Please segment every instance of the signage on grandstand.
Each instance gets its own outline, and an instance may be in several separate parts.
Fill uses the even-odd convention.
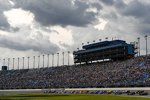
[[[2,66],[2,70],[5,71],[7,70],[7,66]]]

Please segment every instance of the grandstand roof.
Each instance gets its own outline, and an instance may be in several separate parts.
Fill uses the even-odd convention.
[[[86,50],[80,50],[76,52],[73,53],[75,54],[79,54],[82,53],[80,54],[84,53],[88,53],[95,52],[103,50],[110,48],[120,47],[121,46],[125,46],[127,44],[115,44],[117,45],[113,45],[105,47],[100,47]]]
[[[106,46],[107,45],[111,45],[120,44],[124,43],[122,44],[127,43],[123,40],[115,40],[111,41],[106,41],[94,43],[86,45],[83,46],[83,49],[89,49],[97,47],[100,47],[104,45]]]

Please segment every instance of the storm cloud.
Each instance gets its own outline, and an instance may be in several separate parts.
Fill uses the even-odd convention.
[[[3,12],[8,10],[11,9],[12,6],[10,4],[7,0],[0,0],[0,29],[3,30],[8,30],[10,26],[6,18],[3,13]]]
[[[4,48],[13,49],[17,51],[28,51],[32,50],[36,52],[45,53],[55,53],[62,49],[61,46],[67,50],[74,50],[74,48],[78,48],[82,41],[91,41],[96,38],[103,37],[118,35],[118,36],[127,37],[128,40],[131,36],[131,41],[136,36],[142,36],[146,34],[149,35],[150,33],[150,1],[146,0],[10,0],[15,4],[11,4],[9,0],[0,0],[0,31],[6,31],[10,33],[6,35],[0,33],[0,47]],[[32,22],[26,26],[24,24],[19,26],[19,25],[15,27],[11,26],[10,22],[4,14],[4,13],[13,9],[20,9],[29,13],[33,14],[33,22]],[[51,29],[55,26],[58,26],[67,30],[70,32],[66,35],[66,32],[59,31],[58,33],[59,28],[53,33]],[[107,23],[102,30],[97,30],[94,26],[98,24],[100,28],[103,22],[99,22],[99,19],[101,19]],[[68,40],[73,41],[70,46],[66,44],[68,34],[70,36]],[[34,38],[30,38],[31,33],[36,33],[36,36]],[[64,42],[60,40],[65,36]],[[50,38],[51,33],[54,35]],[[10,30],[16,30],[14,31],[8,31]],[[46,33],[48,35],[43,35]]]
[[[99,0],[102,2],[107,5],[113,5],[114,4],[114,0]]]
[[[132,18],[137,22],[133,24],[137,25],[136,26],[137,31],[138,31],[143,34],[150,34],[150,12],[149,14],[150,8],[150,3],[149,3],[142,1],[136,0],[131,1],[130,3],[126,4],[124,2],[124,6],[122,8],[118,9],[117,9],[122,16]]]
[[[88,24],[92,24],[93,21],[97,20],[96,15],[97,17],[97,13],[91,12],[87,12],[88,9],[92,7],[94,7],[98,9],[99,10],[101,9],[101,5],[97,4],[97,5],[93,3],[87,3],[81,0],[74,0],[76,1],[70,0],[58,0],[60,1],[54,0],[19,0],[14,0],[16,7],[18,7],[22,8],[31,12],[35,15],[35,20],[41,24],[45,26],[51,25],[55,25],[68,26],[68,25],[75,26],[87,26]]]
[[[15,50],[24,51],[32,50],[36,52],[45,53],[57,53],[55,52],[59,51],[59,47],[51,42],[50,42],[48,37],[45,36],[40,33],[38,34],[33,38],[35,39],[29,38],[13,37],[2,35],[0,35],[0,47],[8,48],[11,49]]]

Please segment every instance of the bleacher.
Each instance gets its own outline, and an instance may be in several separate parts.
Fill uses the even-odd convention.
[[[150,85],[150,56],[147,57],[147,60],[145,56],[139,56],[141,57],[137,57],[130,59],[122,61],[114,61],[99,63],[95,63],[79,65],[66,66],[52,67],[46,68],[28,69],[12,70],[0,71],[0,89],[35,89],[56,88],[87,88],[114,87],[149,87]]]

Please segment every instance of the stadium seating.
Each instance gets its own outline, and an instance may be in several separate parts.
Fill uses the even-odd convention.
[[[35,89],[56,88],[88,88],[97,87],[95,88],[104,87],[143,87],[150,86],[150,56],[147,57],[147,60],[145,56],[141,56],[139,57],[135,57],[135,58],[124,61],[106,62],[102,62],[90,64],[80,65],[65,66],[55,67],[44,68],[34,69],[11,70],[5,71],[0,71],[0,89]]]

